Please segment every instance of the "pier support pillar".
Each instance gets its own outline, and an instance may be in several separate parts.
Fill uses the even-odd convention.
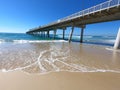
[[[40,33],[39,31],[39,35],[40,37]]]
[[[41,37],[43,37],[43,30],[41,33]]]
[[[65,36],[65,29],[63,29],[63,40]]]
[[[44,39],[45,37],[45,30],[43,33]]]
[[[48,39],[50,36],[49,35],[49,31],[47,31],[47,35]]]
[[[40,38],[42,35],[41,34],[43,33],[40,32]]]
[[[74,26],[72,26],[72,27],[69,38],[69,42],[71,42],[72,37],[74,29]]]
[[[120,26],[119,28],[116,40],[114,45],[114,49],[120,49]]]
[[[83,38],[84,30],[85,26],[83,26],[81,30],[80,41],[81,44],[83,42]]]
[[[55,40],[57,30],[54,30],[54,38]]]
[[[37,32],[37,36],[39,36],[39,32]]]

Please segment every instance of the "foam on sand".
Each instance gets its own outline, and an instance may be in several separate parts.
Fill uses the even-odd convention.
[[[6,47],[2,47],[0,48],[2,56],[0,56],[1,60],[0,64],[2,73],[3,72],[8,72],[12,71],[21,70],[28,73],[32,73],[43,74],[51,72],[67,71],[72,72],[111,72],[120,73],[120,71],[118,63],[117,63],[119,58],[119,54],[116,54],[116,56],[112,56],[112,52],[110,52],[104,48],[97,47],[97,46],[81,45],[76,43],[74,44],[71,43],[71,44],[63,42],[57,43],[59,42],[46,42],[44,43],[28,43],[24,45],[19,44],[12,46],[14,45],[9,46],[12,48],[7,47],[7,50]],[[114,64],[113,62],[112,60],[114,60]],[[107,62],[105,61],[108,60]],[[9,53],[10,52],[12,53]],[[100,54],[101,53],[103,54]]]

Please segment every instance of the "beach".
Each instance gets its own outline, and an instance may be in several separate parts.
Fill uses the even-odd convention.
[[[108,50],[112,48],[112,47],[97,45],[87,44],[73,43],[75,42],[69,43],[65,41],[48,41],[46,42],[39,42],[23,43],[8,43],[0,44],[0,69],[4,72],[14,71],[17,70],[21,70],[28,73],[38,73],[42,74],[52,72],[66,71],[73,72],[113,72],[120,73],[120,63],[119,56],[120,58],[120,53],[119,49],[118,51]]]
[[[7,73],[0,72],[0,90],[119,90],[120,88],[120,74],[116,73],[102,73],[98,72],[92,73],[86,73],[68,72],[61,72],[51,73],[43,75],[29,75],[20,71],[16,71]]]
[[[1,53],[0,58],[1,59],[0,66],[1,69],[0,74],[0,90],[119,90],[120,88],[120,59],[119,61],[120,56],[120,52],[119,50],[113,51],[110,46],[106,46],[89,44],[82,44],[73,42],[69,43],[65,41],[51,41],[47,42],[36,42],[38,43],[32,42],[8,43],[0,44]]]
[[[9,0],[2,0],[0,4],[0,11],[2,12],[0,15],[0,77],[0,90],[120,90],[120,0],[96,0],[91,2],[88,0],[74,0],[76,1],[70,0],[53,0],[55,1],[47,0],[28,0],[13,0],[12,2]]]

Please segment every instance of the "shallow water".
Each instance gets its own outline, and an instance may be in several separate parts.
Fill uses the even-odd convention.
[[[36,73],[41,74],[45,73],[62,71],[77,72],[113,72],[120,73],[120,59],[119,61],[120,56],[120,52],[112,51],[107,50],[105,46],[104,47],[102,46],[91,45],[76,43],[69,43],[65,41],[51,41],[47,42],[43,41],[45,42],[36,42],[16,43],[4,43],[0,44],[0,67],[1,71],[5,72],[17,70],[21,70],[28,73]]]
[[[50,38],[46,37],[48,36],[38,35],[30,35],[22,33],[0,33],[0,43],[12,42],[13,43],[20,43],[35,42],[43,42],[43,40],[49,41],[54,40],[54,36],[51,34],[50,33]],[[109,36],[111,35],[84,35],[83,40],[84,43],[94,44],[101,45],[109,46],[113,46],[116,38],[116,36],[114,35]],[[72,41],[79,42],[80,42],[80,36],[78,35],[73,35],[72,40]],[[63,35],[57,34],[55,39],[58,40],[62,39]],[[69,35],[66,34],[65,36],[65,40],[68,40],[69,39]]]

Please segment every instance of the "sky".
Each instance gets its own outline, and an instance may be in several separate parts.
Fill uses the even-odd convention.
[[[36,27],[48,24],[59,19],[67,16],[82,10],[98,4],[108,0],[0,0],[0,32],[9,32],[20,33],[24,33],[30,29]],[[91,24],[86,26],[85,30],[85,34],[90,35],[100,35],[98,34],[103,35],[101,34],[108,35],[116,35],[118,30],[120,26],[120,20],[118,21],[109,22],[103,23]],[[78,34],[79,30],[80,30],[79,28],[75,28],[75,30],[74,34]],[[66,33],[69,33],[70,28],[69,27],[66,31]],[[59,29],[58,33],[60,34],[61,32]]]

